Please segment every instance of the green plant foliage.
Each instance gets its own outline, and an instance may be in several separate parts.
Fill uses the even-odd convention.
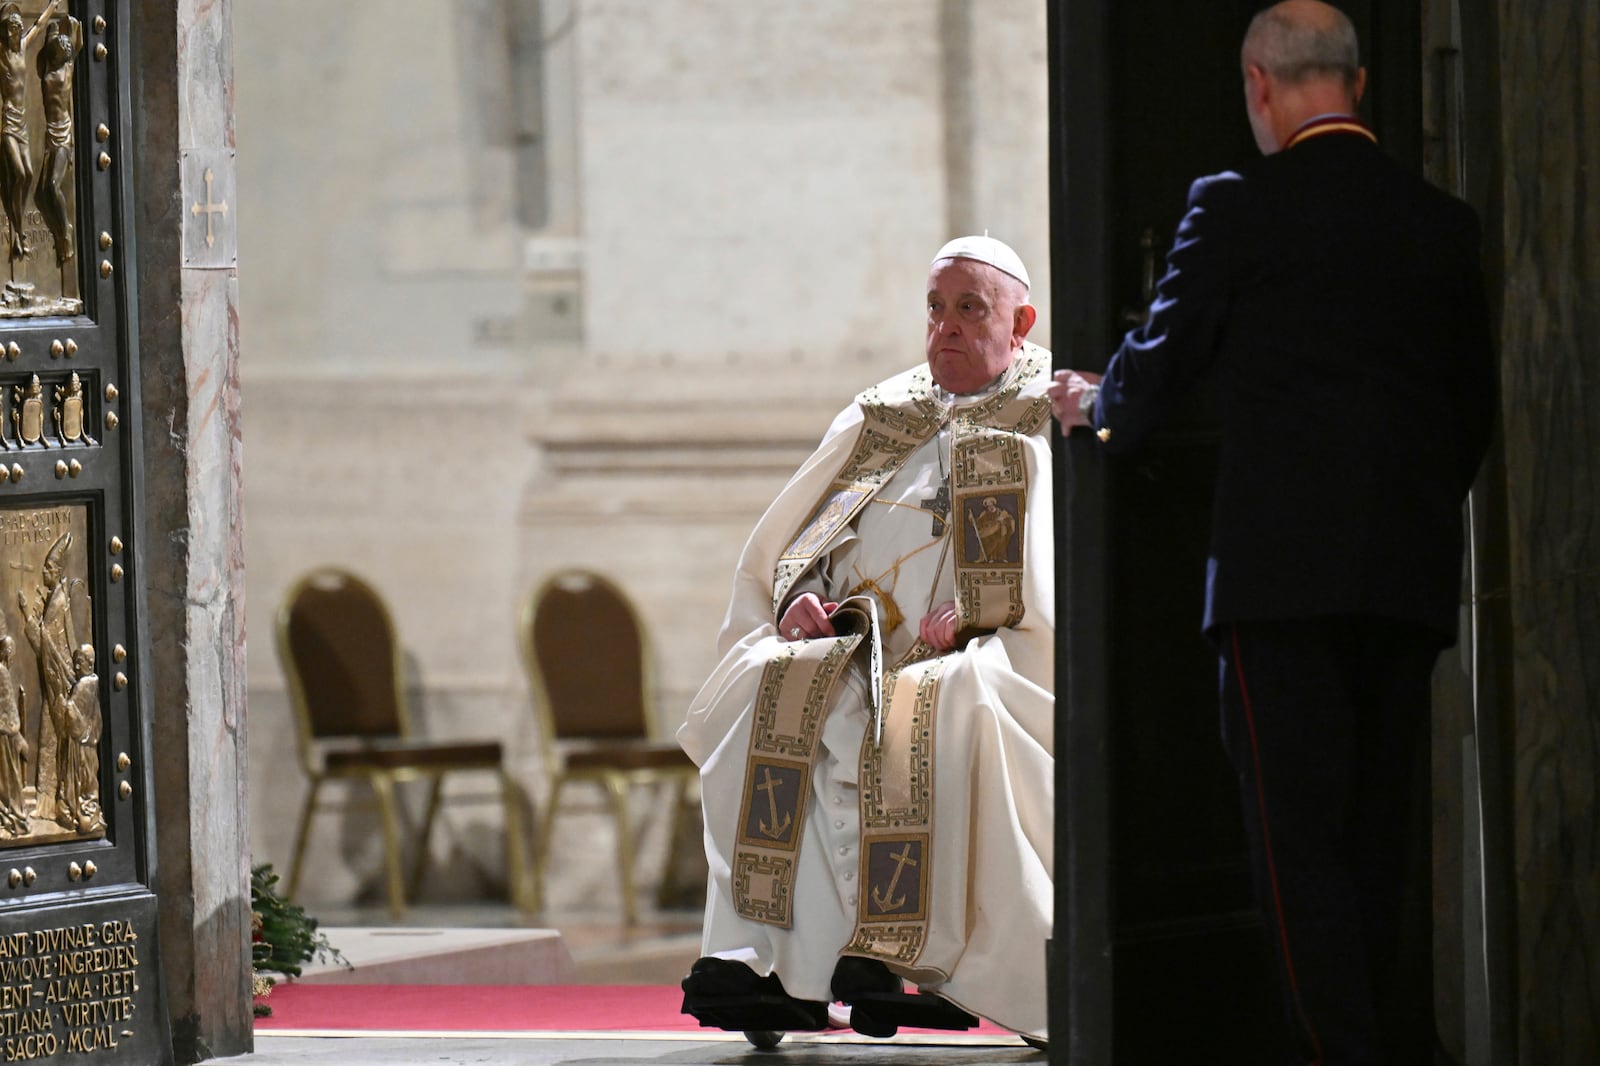
[[[265,996],[275,982],[273,975],[297,977],[306,962],[331,960],[349,966],[348,962],[318,929],[318,924],[302,907],[279,897],[276,887],[279,879],[268,863],[252,866],[251,887],[253,933],[252,940],[252,962],[257,996]],[[270,1015],[270,1007],[258,1002],[255,1011],[258,1016]]]

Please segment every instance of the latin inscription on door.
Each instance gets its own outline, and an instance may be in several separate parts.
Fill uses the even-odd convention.
[[[154,981],[154,928],[152,900],[140,900],[112,901],[85,908],[57,908],[54,921],[22,928],[0,923],[0,1062],[16,1062],[93,1053],[99,1058],[138,1062],[141,1048],[165,1037],[148,1013],[151,1006],[139,992]]]

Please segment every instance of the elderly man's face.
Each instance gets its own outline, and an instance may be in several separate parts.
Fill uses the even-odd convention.
[[[930,270],[927,301],[928,319],[926,354],[932,377],[943,389],[960,394],[977,392],[1008,368],[1035,318],[1021,283],[991,266],[961,257],[937,260]]]

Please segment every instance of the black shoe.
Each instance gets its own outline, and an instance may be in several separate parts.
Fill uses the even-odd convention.
[[[836,1001],[853,1004],[857,999],[875,996],[904,994],[904,985],[902,979],[888,968],[886,964],[878,960],[854,956],[843,956],[838,960],[831,982],[831,990]]]
[[[766,1031],[819,1030],[827,1027],[827,1004],[794,998],[786,993],[777,975],[759,976],[744,963],[703,956],[693,964],[690,972],[681,983],[684,994],[682,1012],[696,1018],[702,1026],[735,1031]]]
[[[901,1026],[948,1030],[963,1030],[977,1027],[979,1019],[936,995],[922,992],[911,993],[905,992],[902,980],[880,961],[845,955],[837,964],[831,984],[835,998],[851,1006],[851,1027],[862,1034],[877,1037],[893,1037]]]

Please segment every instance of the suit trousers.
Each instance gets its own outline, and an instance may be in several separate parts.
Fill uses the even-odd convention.
[[[1238,776],[1257,896],[1271,940],[1293,1045],[1284,1061],[1295,1066],[1414,1066],[1431,1061],[1433,1043],[1429,874],[1428,742],[1432,668],[1445,642],[1438,632],[1412,623],[1369,616],[1227,623],[1212,630],[1219,647],[1223,739]]]

